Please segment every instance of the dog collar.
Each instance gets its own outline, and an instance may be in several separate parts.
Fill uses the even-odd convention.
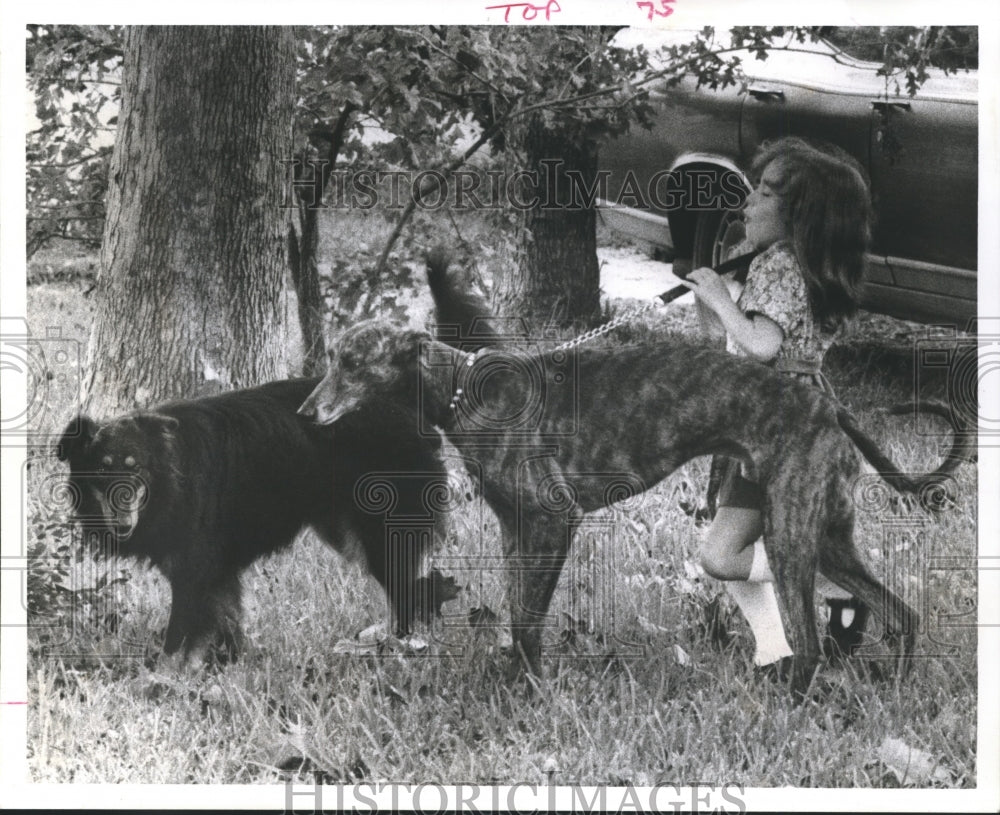
[[[451,398],[449,405],[449,411],[456,410],[461,400],[463,392],[463,388],[457,387]],[[462,352],[465,356],[464,363],[467,368],[471,368],[475,362],[481,348],[473,352]]]

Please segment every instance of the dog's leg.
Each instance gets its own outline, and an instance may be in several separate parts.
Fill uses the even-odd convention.
[[[782,576],[776,571],[776,589],[790,645],[794,653],[791,691],[800,696],[804,695],[811,683],[819,662],[820,648],[816,630],[816,621],[813,600],[813,576],[795,567]]]
[[[808,539],[808,524],[798,523],[801,508],[784,504],[780,507],[768,506],[765,512],[765,545],[769,563],[775,579],[775,587],[787,637],[794,656],[791,683],[792,692],[801,698],[807,691],[819,662],[820,648],[817,634],[814,601],[814,580],[818,557],[814,542]]]
[[[184,579],[185,575],[181,574],[171,574],[171,602],[170,613],[164,641],[163,653],[168,656],[177,653],[188,638],[195,625],[194,619],[196,615],[194,592]]]
[[[242,585],[238,574],[233,574],[226,577],[220,585],[213,593],[213,610],[218,634],[214,641],[209,640],[209,647],[216,644],[219,649],[217,656],[223,663],[235,661],[243,651],[245,644],[245,639],[241,623],[242,613]]]
[[[395,619],[397,636],[405,636],[411,632],[414,622],[423,616],[418,606],[417,587],[425,552],[430,548],[431,533],[427,528],[415,525],[409,528],[397,528],[387,531],[385,545],[384,587]]]
[[[563,517],[543,516],[521,520],[520,532],[504,527],[504,548],[508,574],[508,594],[511,617],[511,631],[514,649],[512,673],[516,674],[523,670],[536,677],[542,677],[541,658],[541,639],[548,609],[565,561],[572,529]]]
[[[167,628],[163,653],[168,656],[181,651],[183,665],[197,668],[213,655],[221,662],[234,661],[242,648],[243,636],[240,622],[241,612],[241,588],[239,576],[235,574],[209,581],[192,574],[171,574],[172,601],[170,617]],[[213,645],[219,647],[217,654],[212,654]]]

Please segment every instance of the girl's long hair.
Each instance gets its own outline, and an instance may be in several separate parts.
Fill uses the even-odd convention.
[[[783,209],[790,227],[790,239],[806,283],[813,315],[825,330],[834,331],[856,312],[864,265],[864,256],[870,242],[872,218],[871,194],[866,174],[860,163],[844,151],[831,145],[811,143],[795,136],[764,143],[752,163],[751,174],[757,181],[767,165],[775,164],[780,172],[780,179],[773,189],[781,197]]]

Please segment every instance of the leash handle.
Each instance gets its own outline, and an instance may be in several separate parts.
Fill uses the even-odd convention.
[[[747,277],[750,265],[754,258],[761,252],[754,250],[723,262],[715,269],[718,274],[733,273],[733,279],[740,283],[744,283]],[[683,285],[678,285],[656,296],[664,304],[668,304],[692,290]]]

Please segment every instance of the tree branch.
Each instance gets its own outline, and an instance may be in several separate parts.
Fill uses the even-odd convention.
[[[30,163],[25,166],[31,169],[66,169],[77,166],[96,159],[105,158],[108,153],[94,153],[73,161],[62,163]]]
[[[414,190],[411,199],[404,209],[386,243],[375,267],[377,272],[381,273],[384,269],[388,255],[406,223],[412,215],[415,208],[424,195],[436,191],[440,185],[433,176],[432,181],[424,190],[418,189]],[[500,119],[490,128],[482,133],[479,138],[445,169],[441,174],[449,176],[467,162],[482,146],[490,141],[502,128],[510,118],[509,114]]]

